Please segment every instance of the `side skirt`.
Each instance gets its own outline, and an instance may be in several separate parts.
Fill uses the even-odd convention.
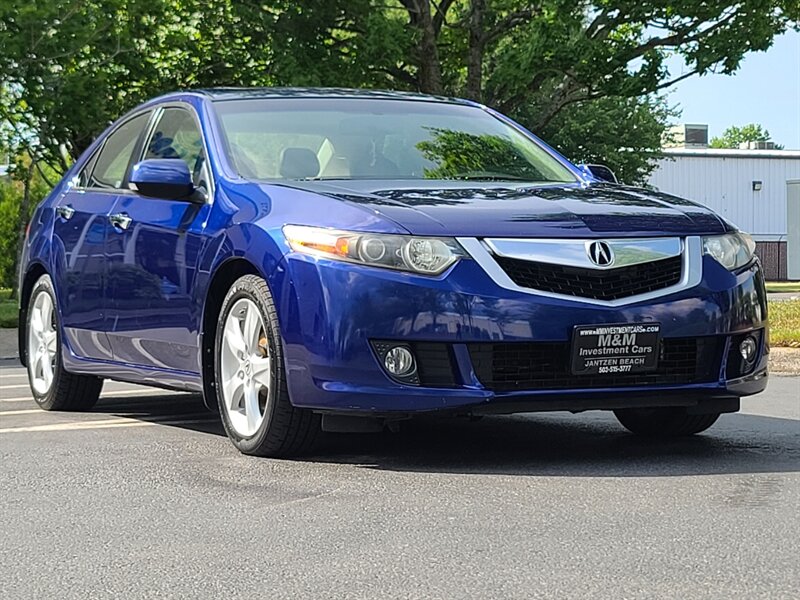
[[[68,348],[63,348],[64,365],[67,371],[78,374],[92,375],[107,379],[177,391],[187,391],[201,394],[203,390],[201,374],[197,373],[169,370],[138,365],[134,365],[110,361],[95,360],[78,357],[71,353]]]

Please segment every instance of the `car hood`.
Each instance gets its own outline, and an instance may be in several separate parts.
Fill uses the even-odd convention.
[[[696,203],[660,192],[624,186],[601,184],[536,185],[487,182],[411,181],[328,180],[293,182],[292,186],[329,196],[378,214],[398,224],[414,234],[425,235],[484,237],[571,237],[602,236],[633,237],[676,234],[683,235],[723,233],[728,229],[725,222],[708,209]]]

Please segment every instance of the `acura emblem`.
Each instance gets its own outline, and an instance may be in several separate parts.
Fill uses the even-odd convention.
[[[609,266],[614,262],[614,254],[609,244],[603,241],[596,241],[588,244],[587,252],[589,259],[595,264],[602,267]]]

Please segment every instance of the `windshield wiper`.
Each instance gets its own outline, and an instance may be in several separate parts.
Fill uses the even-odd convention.
[[[448,179],[470,181],[501,181],[505,180],[512,181],[523,181],[532,182],[537,181],[525,177],[503,173],[477,171],[460,174],[446,178]]]

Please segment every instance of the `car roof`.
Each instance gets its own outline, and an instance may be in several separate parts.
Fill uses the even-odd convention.
[[[407,100],[445,103],[474,104],[466,100],[448,97],[422,94],[413,92],[363,89],[300,87],[221,87],[190,90],[190,92],[200,94],[209,98],[214,101],[245,99],[278,98],[349,98],[372,99]]]

